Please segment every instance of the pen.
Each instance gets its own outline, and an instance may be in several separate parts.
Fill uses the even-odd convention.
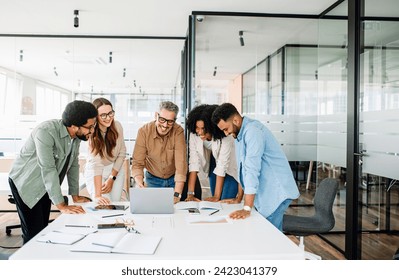
[[[81,225],[65,225],[65,227],[75,227],[86,228],[90,228],[93,226]]]
[[[220,211],[218,210],[215,211],[209,214],[209,216],[214,214]]]
[[[124,214],[112,214],[114,215],[110,215],[102,216],[102,218],[114,217],[126,215]]]

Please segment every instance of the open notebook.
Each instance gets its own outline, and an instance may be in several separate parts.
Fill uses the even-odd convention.
[[[131,233],[124,231],[119,232],[99,233],[91,234],[82,240],[71,247],[69,251],[78,252],[93,252],[110,253],[133,254],[142,254],[149,255],[154,254],[161,240],[161,236],[146,235]]]
[[[40,242],[58,244],[62,244],[69,245],[73,244],[86,237],[86,236],[95,232],[97,232],[97,228],[92,227],[88,228],[78,227],[61,227],[38,237],[36,241]]]
[[[221,210],[222,208],[221,203],[219,202],[202,201],[198,202],[194,201],[189,201],[187,202],[180,202],[175,205],[176,210],[183,210],[195,208],[195,209],[202,210],[208,209],[209,210]]]

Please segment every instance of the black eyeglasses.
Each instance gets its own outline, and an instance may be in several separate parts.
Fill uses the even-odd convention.
[[[113,118],[115,114],[115,111],[113,110],[108,113],[104,113],[99,115],[102,120],[104,120],[108,117]]]
[[[175,123],[176,119],[176,118],[172,120],[171,120],[161,117],[159,113],[157,113],[158,115],[158,121],[161,123],[165,123],[166,121],[168,125],[173,125]]]
[[[96,124],[94,124],[88,127],[86,126],[81,125],[83,126],[79,126],[87,129],[90,131],[94,131]]]

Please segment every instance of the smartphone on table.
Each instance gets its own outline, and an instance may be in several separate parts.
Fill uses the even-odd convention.
[[[129,207],[126,205],[98,205],[94,207],[96,208],[94,209],[99,210],[125,210]]]
[[[199,209],[195,208],[189,208],[188,210],[189,214],[200,214],[200,213]]]

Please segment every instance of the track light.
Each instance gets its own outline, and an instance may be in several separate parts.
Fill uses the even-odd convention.
[[[245,45],[243,37],[243,31],[239,31],[239,35],[240,45],[243,46]]]
[[[54,67],[54,72],[55,76],[58,76],[58,72],[56,71],[56,67]]]
[[[112,63],[112,52],[109,52],[109,63]]]
[[[20,50],[19,61],[22,62],[23,60],[23,50]]]
[[[123,78],[127,77],[126,76],[126,68],[123,68]]]
[[[217,66],[215,66],[214,69],[213,76],[216,76],[217,72]]]
[[[79,20],[78,16],[79,14],[79,10],[74,10],[74,16],[75,14],[74,21],[74,27],[77,28],[79,27]]]
[[[136,80],[134,80],[134,87],[136,87]]]

